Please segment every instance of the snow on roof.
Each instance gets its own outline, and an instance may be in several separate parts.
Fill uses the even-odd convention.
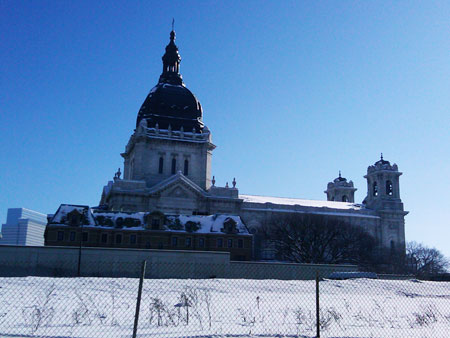
[[[51,218],[51,223],[64,223],[64,219],[66,218],[68,214],[75,210],[86,217],[89,225],[96,225],[96,222],[89,207],[90,206],[61,204],[55,215]]]
[[[197,215],[188,215],[168,216],[168,218],[178,218],[186,230],[186,223],[190,221],[199,224],[199,229],[194,232],[199,233],[209,233],[224,232],[224,223],[230,220],[234,221],[236,229],[239,234],[249,234],[244,224],[239,216],[231,215],[225,215],[218,214],[214,215],[203,216]]]
[[[139,221],[144,222],[144,220],[145,212],[121,212],[101,211],[95,211],[94,216],[96,217],[101,216],[109,218],[115,221],[116,219],[120,218],[124,219],[127,218],[131,218],[141,220]]]
[[[166,215],[162,230],[177,232],[208,233],[230,233],[248,235],[249,233],[246,227],[239,216],[231,215],[216,214],[214,215]],[[146,212],[134,212],[134,213],[107,211],[96,211],[92,213],[91,209],[87,206],[65,205],[61,205],[50,223],[53,225],[68,225],[66,215],[74,210],[88,215],[89,224],[84,224],[85,227],[92,227],[109,229],[114,228],[121,228],[129,230],[144,230],[149,229],[146,224],[145,216],[151,213]],[[128,225],[123,222],[128,218],[135,219],[139,221],[129,223]],[[227,224],[232,226],[227,230]],[[105,223],[105,219],[111,220]],[[119,226],[119,218],[121,222]]]
[[[287,198],[266,196],[248,195],[239,195],[239,198],[248,203],[261,203],[259,204],[269,203],[281,205],[296,205],[308,207],[325,208],[336,209],[359,210],[364,208],[359,204],[344,202],[329,201],[315,200],[299,199],[295,198]]]

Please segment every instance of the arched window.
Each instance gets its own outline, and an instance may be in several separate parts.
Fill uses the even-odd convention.
[[[344,202],[348,202],[348,198],[347,195],[343,195],[342,197],[342,201]]]
[[[373,196],[378,196],[378,189],[377,182],[374,182],[373,185]]]
[[[129,178],[132,179],[133,179],[134,167],[134,159],[132,159],[130,165],[130,171]]]
[[[189,167],[189,161],[186,159],[185,158],[184,165],[184,175],[186,176],[188,175]]]
[[[388,180],[387,182],[386,180],[386,194],[390,196],[394,195],[393,194],[393,186],[392,182]]]
[[[164,161],[163,157],[160,157],[159,160],[159,167],[158,171],[160,175],[161,174],[163,173]]]
[[[174,157],[172,160],[171,173],[174,174],[175,174],[176,170],[176,160]]]

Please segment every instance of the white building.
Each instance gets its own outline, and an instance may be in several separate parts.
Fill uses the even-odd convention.
[[[108,212],[157,212],[169,215],[213,215],[218,214],[239,216],[251,233],[258,237],[258,230],[265,221],[276,214],[287,213],[320,214],[342,219],[349,224],[362,227],[374,236],[382,247],[394,249],[404,249],[405,245],[404,217],[408,212],[403,210],[403,204],[400,197],[399,178],[401,174],[396,165],[382,158],[369,166],[365,177],[368,185],[366,198],[360,203],[355,203],[354,196],[355,188],[352,182],[340,176],[327,184],[327,200],[314,200],[241,194],[237,188],[235,179],[229,186],[217,187],[211,172],[213,150],[217,147],[212,142],[212,133],[203,122],[203,110],[199,101],[185,85],[180,72],[181,57],[175,44],[175,31],[170,33],[170,41],[162,58],[163,70],[158,82],[145,99],[137,115],[136,127],[121,155],[124,160],[123,179],[119,170],[114,178],[103,188],[99,209]],[[271,259],[274,254],[263,243],[255,248],[254,259]]]
[[[0,245],[9,245],[32,246],[44,246],[44,234],[47,221],[47,215],[31,210],[23,208],[8,208],[6,224],[2,224],[2,238],[0,238]]]

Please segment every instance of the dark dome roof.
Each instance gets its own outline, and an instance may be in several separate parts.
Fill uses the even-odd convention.
[[[341,172],[339,169],[339,176],[333,181],[336,182],[340,182],[345,181],[346,183],[347,179],[341,176]]]
[[[380,160],[377,161],[377,163],[376,161],[374,165],[380,164],[383,165],[390,165],[390,162],[385,160],[384,161],[383,155],[381,152]]]
[[[182,85],[174,85],[166,83],[158,83],[150,92],[139,110],[137,121],[137,127],[143,118],[146,118],[148,127],[154,127],[157,122],[160,129],[167,129],[169,124],[173,130],[178,130],[183,126],[184,131],[191,131],[193,127],[198,131],[203,128],[202,117],[202,110],[200,102],[196,98],[189,89]]]
[[[193,127],[198,132],[203,129],[202,114],[202,108],[200,103],[190,90],[184,84],[179,69],[181,58],[178,53],[178,49],[174,42],[175,38],[175,33],[173,30],[170,35],[170,42],[166,48],[166,52],[162,58],[163,62],[163,72],[160,77],[158,84],[151,90],[141,107],[137,116],[136,127],[138,126],[142,119],[146,119],[148,127],[153,127],[157,124],[160,129],[168,129],[169,124],[173,130],[178,130],[182,127],[187,132],[192,131]]]

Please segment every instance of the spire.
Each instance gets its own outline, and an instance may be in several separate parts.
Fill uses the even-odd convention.
[[[175,43],[176,35],[174,28],[174,18],[172,21],[172,30],[170,33],[170,40],[169,44],[165,47],[165,53],[162,58],[163,64],[163,70],[159,80],[160,83],[167,83],[175,85],[183,85],[182,77],[179,71],[180,67],[181,57],[178,52],[178,48]]]
[[[383,154],[382,152],[380,157],[381,161],[383,161]]]
[[[339,170],[339,178],[341,178],[341,170]]]

